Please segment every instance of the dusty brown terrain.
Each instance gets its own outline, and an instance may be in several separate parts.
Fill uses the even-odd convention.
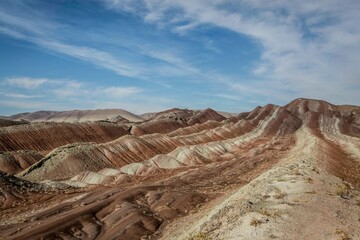
[[[124,110],[120,109],[99,109],[95,110],[77,110],[57,112],[55,111],[41,111],[30,113],[22,113],[10,116],[8,119],[13,120],[24,120],[32,122],[41,122],[45,121],[60,122],[80,122],[93,121],[106,120],[115,122],[119,121],[140,122],[144,120],[144,119],[136,115]]]
[[[0,151],[32,150],[38,151],[45,154],[58,147],[68,144],[78,142],[107,142],[122,136],[129,134],[126,126],[122,126],[111,123],[104,123],[100,122],[96,123],[62,123],[42,122],[44,123],[39,123],[16,125],[9,126],[0,128]]]
[[[19,125],[26,124],[29,122],[23,121],[15,121],[4,118],[0,116],[0,127],[4,127],[8,126]]]
[[[116,121],[119,123],[34,123],[0,128],[0,236],[4,239],[332,239],[360,239],[360,115],[355,106],[338,106],[319,100],[297,99],[284,106],[268,105],[256,108],[250,112],[226,117],[210,109],[199,111],[172,109],[162,112],[142,115],[142,121]]]

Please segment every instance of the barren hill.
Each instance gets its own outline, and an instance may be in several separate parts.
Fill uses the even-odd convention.
[[[0,127],[4,127],[8,126],[19,125],[26,124],[29,122],[23,121],[15,121],[4,118],[1,118],[0,116]]]
[[[184,109],[175,109],[144,115],[141,123],[111,124],[105,126],[72,124],[62,125],[50,124],[45,127],[33,124],[0,128],[2,134],[9,138],[0,140],[4,152],[0,156],[0,170],[9,174],[0,174],[1,208],[0,235],[8,239],[70,239],[360,239],[360,115],[355,106],[347,107],[334,105],[325,101],[309,99],[297,99],[283,106],[268,105],[227,118],[211,109],[196,111]],[[112,132],[119,128],[119,136],[100,140],[106,131]],[[43,137],[54,127],[64,137]],[[92,127],[96,127],[96,141],[89,140]],[[24,134],[30,126],[31,137]],[[38,152],[51,149],[45,156]],[[36,146],[35,151],[28,146]],[[64,141],[68,137],[72,142]]]
[[[120,109],[100,109],[96,110],[78,110],[55,112],[57,111],[41,111],[30,113],[22,113],[10,116],[9,119],[14,120],[24,120],[32,122],[42,122],[46,121],[59,122],[75,122],[98,121],[103,120],[116,121],[116,119],[120,117],[130,122],[139,122],[144,120],[144,119],[134,114],[124,110]]]

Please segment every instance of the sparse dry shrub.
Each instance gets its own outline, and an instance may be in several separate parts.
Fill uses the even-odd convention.
[[[287,193],[283,192],[280,192],[275,195],[274,196],[275,199],[282,199],[287,196]]]
[[[270,217],[277,218],[275,217],[279,217],[281,216],[278,210],[268,209],[261,208],[258,212],[263,215]]]
[[[318,174],[319,174],[319,170],[315,167],[313,167],[312,170]]]
[[[256,227],[262,223],[262,221],[258,219],[254,218],[253,218],[250,223],[250,226],[252,226]]]
[[[351,188],[350,184],[346,182],[343,182],[344,186],[345,184],[346,189],[350,190]]]
[[[201,232],[197,234],[188,240],[212,240],[212,238],[207,235],[209,234],[202,232]]]
[[[341,197],[345,195],[349,195],[349,191],[351,188],[349,184],[343,183],[345,184],[337,185],[337,187],[335,191],[336,195],[340,196]]]
[[[295,175],[303,176],[302,172],[298,169],[296,169],[292,172],[294,176]]]
[[[339,240],[351,240],[351,238],[347,233],[342,230],[337,229],[335,233],[340,236]]]

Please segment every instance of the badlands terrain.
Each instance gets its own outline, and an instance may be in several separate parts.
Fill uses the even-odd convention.
[[[239,239],[314,239],[339,240],[360,239],[360,106],[334,105],[324,101],[308,99],[297,99],[284,106],[268,105],[256,108],[250,112],[235,114],[217,112],[211,109],[202,110],[172,109],[163,112],[143,114],[139,116],[123,110],[104,110],[53,112],[45,111],[13,115],[0,120],[0,239]]]

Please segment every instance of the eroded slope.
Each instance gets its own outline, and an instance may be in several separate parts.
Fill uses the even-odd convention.
[[[307,99],[298,99],[282,107],[270,104],[229,119],[217,119],[211,114],[202,114],[176,109],[148,116],[150,120],[144,125],[152,134],[143,132],[137,136],[126,136],[101,144],[74,144],[58,148],[19,175],[22,179],[7,175],[1,175],[1,209],[0,234],[8,239],[28,239],[28,235],[36,239],[235,239],[360,239],[360,185],[360,164],[359,115],[323,101]],[[161,122],[170,120],[184,124],[173,129],[173,125],[162,128]],[[198,124],[188,125],[189,119],[201,119],[208,116],[212,121],[199,120]]]

